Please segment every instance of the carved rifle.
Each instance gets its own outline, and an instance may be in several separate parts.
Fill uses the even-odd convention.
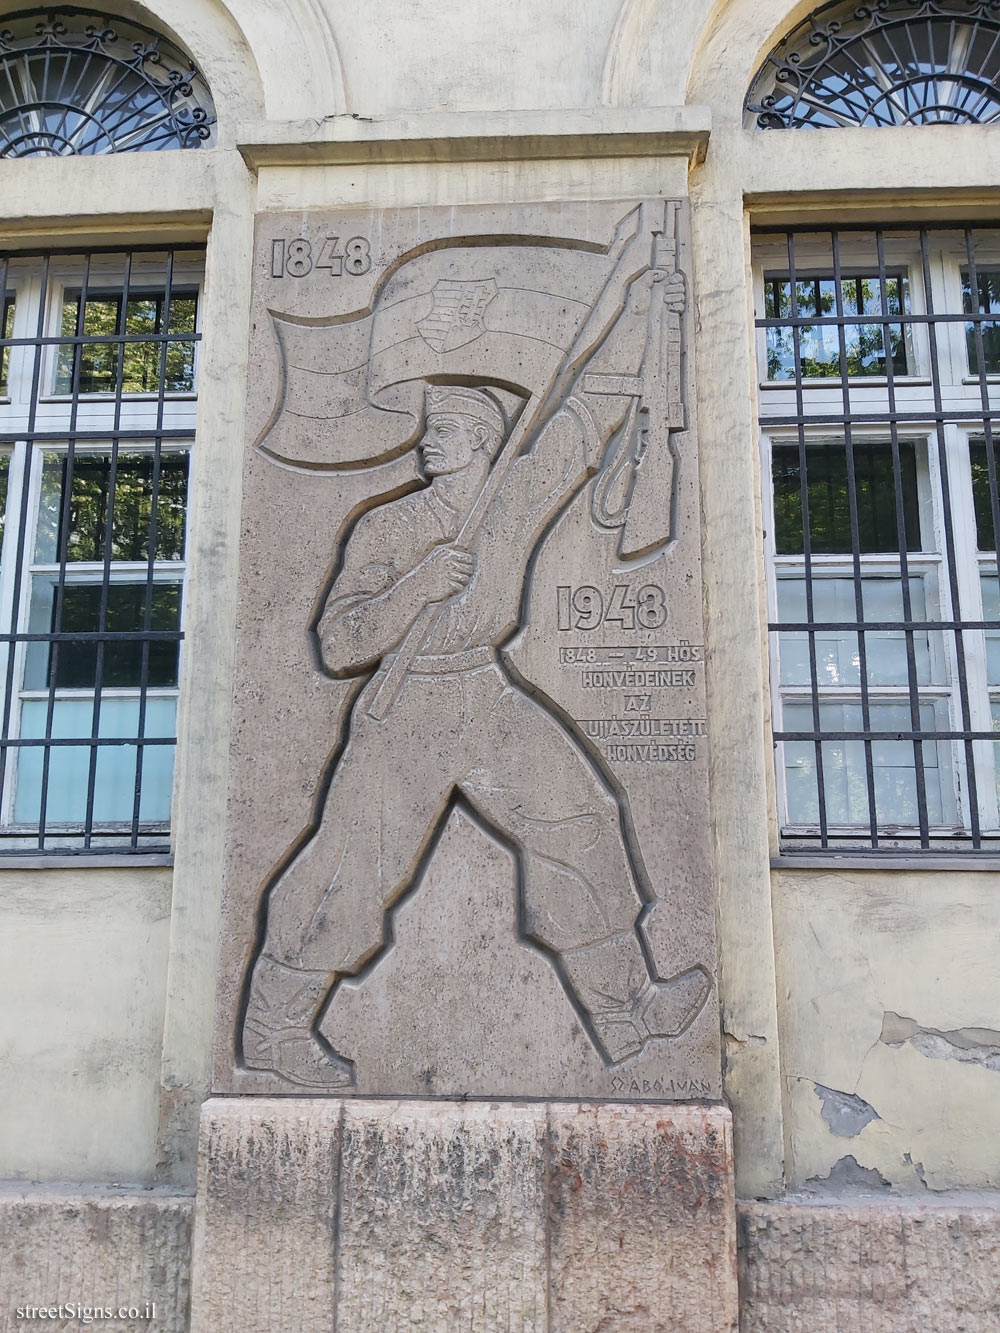
[[[663,283],[654,284],[649,295],[646,343],[640,370],[631,381],[633,396],[621,433],[619,446],[596,485],[592,499],[592,512],[595,522],[607,529],[624,529],[618,545],[621,558],[632,559],[647,553],[645,549],[630,549],[627,524],[644,457],[649,447],[651,423],[650,403],[655,406],[654,425],[666,433],[665,447],[673,450],[668,432],[685,429],[685,417],[681,381],[681,316],[665,305]],[[677,272],[677,201],[666,201],[662,221],[653,230],[651,267],[669,277]],[[610,392],[599,381],[610,378],[615,381],[611,387],[621,392],[623,378],[594,375],[586,377],[584,387],[593,392]]]
[[[543,392],[531,394],[520,413],[508,439],[492,467],[454,542],[459,547],[465,546],[477,532],[489,508],[528,440],[538,434],[555,414],[583,366],[603,340],[618,315],[627,284],[649,267],[648,255],[642,256],[642,240],[649,235],[648,205],[643,204],[630,211],[618,224],[607,253],[615,260],[591,310]],[[427,605],[412,623],[394,657],[367,711],[374,719],[383,720],[397,698],[411,666],[440,613],[440,603]]]

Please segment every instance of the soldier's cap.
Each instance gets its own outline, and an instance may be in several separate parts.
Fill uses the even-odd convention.
[[[503,437],[507,427],[505,415],[499,402],[488,391],[462,386],[428,386],[425,395],[426,416],[439,415],[459,415],[471,418],[490,427]]]

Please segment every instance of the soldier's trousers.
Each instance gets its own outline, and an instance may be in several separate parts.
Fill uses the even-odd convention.
[[[557,952],[585,948],[634,928],[642,903],[624,838],[620,804],[574,737],[550,711],[515,687],[486,649],[453,659],[484,664],[448,672],[445,658],[419,658],[384,721],[377,721],[366,712],[381,679],[378,674],[355,700],[347,742],[333,773],[319,828],[280,877],[271,892],[263,952],[288,967],[353,974],[383,947],[385,913],[413,881],[456,792],[512,848],[520,863],[521,927],[524,935]]]

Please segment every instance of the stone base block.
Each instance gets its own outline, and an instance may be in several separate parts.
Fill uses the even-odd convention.
[[[185,1333],[188,1323],[193,1200],[188,1196],[167,1196],[151,1192],[136,1194],[93,1192],[66,1194],[10,1183],[0,1197],[0,1332],[7,1333],[38,1327],[74,1328],[89,1325],[132,1333],[152,1329],[159,1333]],[[46,1314],[30,1313],[44,1307]]]
[[[330,1332],[362,1333],[680,1333],[730,1333],[738,1327],[730,1117],[723,1108],[604,1104],[278,1099],[214,1099],[203,1107],[193,1283],[192,1333]]]
[[[1000,1327],[1000,1209],[940,1203],[924,1204],[881,1201],[874,1203],[805,1204],[792,1202],[739,1205],[741,1333],[938,1333],[995,1333]]]

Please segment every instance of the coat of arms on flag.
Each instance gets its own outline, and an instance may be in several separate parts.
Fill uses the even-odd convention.
[[[492,278],[484,281],[461,281],[441,280],[435,283],[433,290],[434,305],[429,315],[417,323],[417,328],[423,340],[437,352],[450,352],[480,337],[485,331],[483,316],[487,306],[496,296],[498,289],[496,280]]]

